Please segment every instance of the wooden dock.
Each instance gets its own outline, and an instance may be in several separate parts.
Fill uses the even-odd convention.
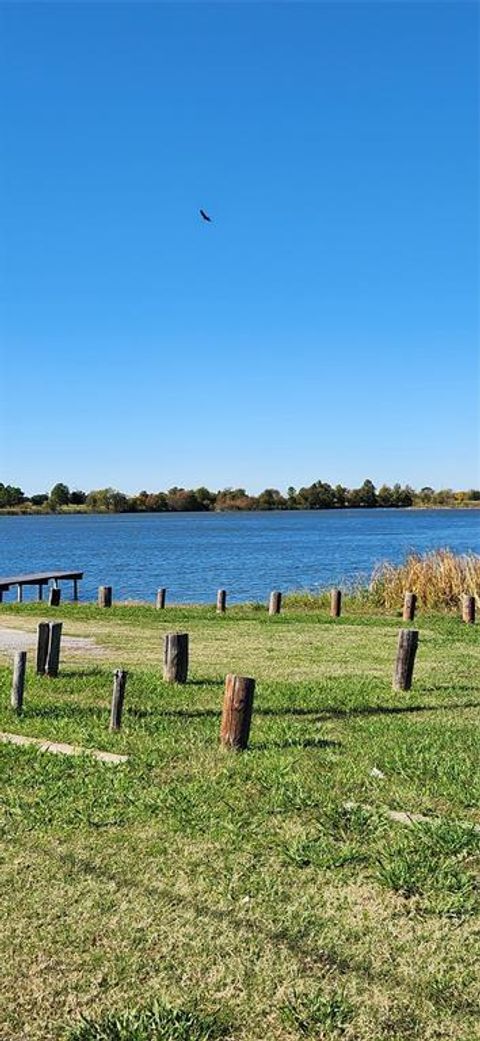
[[[59,588],[59,582],[62,580],[71,580],[73,583],[73,601],[78,600],[78,583],[83,577],[83,571],[57,571],[39,572],[4,577],[0,576],[0,603],[3,599],[3,593],[9,590],[12,586],[17,588],[17,602],[22,602],[23,598],[23,588],[26,586],[38,586],[38,599],[40,602],[43,598],[43,588],[51,582],[55,588]]]

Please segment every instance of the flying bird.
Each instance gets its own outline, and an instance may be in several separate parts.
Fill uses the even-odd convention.
[[[208,222],[212,222],[212,220],[211,219],[203,209],[200,209],[200,214],[203,219]]]

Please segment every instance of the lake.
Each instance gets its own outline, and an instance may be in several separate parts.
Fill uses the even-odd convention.
[[[154,599],[157,586],[167,586],[167,602],[207,602],[215,600],[217,588],[226,588],[229,601],[266,600],[271,589],[317,591],[324,586],[347,584],[369,576],[374,565],[385,559],[399,563],[410,550],[424,551],[445,546],[459,552],[480,551],[480,511],[470,510],[441,510],[363,509],[359,510],[244,513],[206,513],[37,516],[0,516],[0,575],[52,569],[83,569],[86,575],[80,586],[81,599],[95,600],[98,584],[112,585],[115,599]],[[36,589],[25,590],[25,599],[36,597]],[[71,584],[66,582],[64,596],[70,596]],[[13,590],[4,599],[15,598]]]

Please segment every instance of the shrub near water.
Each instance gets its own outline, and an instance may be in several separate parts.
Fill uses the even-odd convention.
[[[396,566],[387,562],[382,563],[373,573],[370,587],[370,591],[375,602],[389,609],[398,608],[402,603],[405,592],[410,591],[418,595],[420,605],[429,608],[457,608],[462,594],[474,595],[480,601],[480,556],[474,554],[458,555],[447,549],[441,549],[423,555],[415,554],[409,555],[403,564]]]

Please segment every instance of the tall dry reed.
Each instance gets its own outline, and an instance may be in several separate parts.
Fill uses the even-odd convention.
[[[475,596],[480,603],[480,556],[473,554],[459,555],[448,549],[439,549],[423,555],[413,553],[408,556],[403,564],[396,566],[387,562],[382,563],[374,570],[370,586],[370,592],[375,602],[388,608],[400,607],[406,590],[417,594],[420,605],[427,608],[457,608],[462,595],[466,593]]]

